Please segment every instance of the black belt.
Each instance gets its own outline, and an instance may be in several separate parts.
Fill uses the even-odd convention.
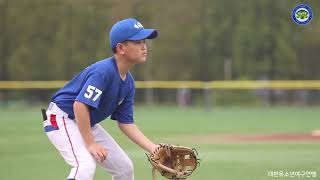
[[[41,109],[43,120],[43,121],[47,120],[46,110],[45,109]]]

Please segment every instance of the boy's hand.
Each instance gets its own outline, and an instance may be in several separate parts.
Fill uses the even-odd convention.
[[[108,154],[107,150],[102,145],[95,143],[93,143],[88,146],[88,150],[95,159],[100,162],[103,162],[106,158]]]
[[[161,146],[158,144],[154,144],[152,149],[150,149],[152,150],[148,152],[151,154],[155,153],[155,151]]]

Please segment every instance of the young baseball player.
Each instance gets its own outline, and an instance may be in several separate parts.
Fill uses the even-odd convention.
[[[147,55],[146,39],[151,39],[156,38],[158,34],[155,29],[145,29],[136,19],[130,18],[118,22],[111,27],[110,36],[110,45],[113,51],[114,56],[104,59],[93,64],[84,69],[62,88],[54,94],[46,112],[47,117],[43,123],[46,132],[49,139],[56,148],[67,163],[72,167],[67,180],[92,180],[95,172],[96,163],[100,164],[105,170],[111,174],[113,180],[134,180],[134,174],[132,162],[124,151],[110,135],[99,123],[100,122],[110,116],[112,120],[116,120],[121,131],[135,143],[145,150],[151,153],[156,149],[157,145],[150,141],[138,128],[134,123],[133,114],[133,109],[135,90],[134,80],[129,71],[132,66],[145,62]]]

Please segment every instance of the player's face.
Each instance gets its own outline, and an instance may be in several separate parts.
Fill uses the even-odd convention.
[[[128,41],[125,43],[125,47],[124,49],[125,55],[128,60],[129,61],[135,64],[142,63],[146,61],[147,53],[147,51],[146,40],[141,40],[137,41]]]

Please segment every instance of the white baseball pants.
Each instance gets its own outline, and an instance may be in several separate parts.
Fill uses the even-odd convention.
[[[96,164],[97,163],[103,167],[108,172],[112,174],[112,180],[134,180],[134,171],[132,162],[127,155],[112,137],[98,124],[92,127],[92,131],[95,141],[99,144],[103,145],[107,150],[108,154],[106,159],[102,162],[97,162],[87,150],[81,135],[74,120],[68,118],[68,115],[64,112],[54,103],[50,103],[48,110],[46,111],[47,119],[43,123],[47,135],[49,139],[59,152],[66,162],[72,167],[69,175],[66,179],[71,180],[93,180]]]

